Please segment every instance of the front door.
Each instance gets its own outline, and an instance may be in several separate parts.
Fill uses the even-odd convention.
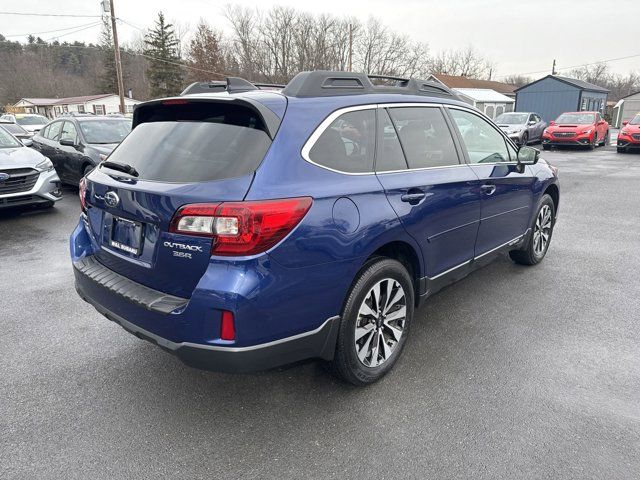
[[[448,108],[455,124],[461,124],[459,132],[470,167],[480,180],[479,190],[481,198],[481,217],[475,249],[475,257],[480,256],[517,239],[525,233],[528,227],[533,206],[533,188],[535,180],[530,167],[526,167],[523,173],[518,172],[515,150],[500,131],[480,116],[467,110]]]
[[[469,166],[460,161],[461,156],[457,151],[443,110],[438,107],[395,107],[378,110],[379,137],[376,160],[376,172],[389,201],[408,232],[420,245],[426,267],[427,276],[432,278],[467,262],[473,258],[480,214],[480,197],[478,191],[478,179]]]

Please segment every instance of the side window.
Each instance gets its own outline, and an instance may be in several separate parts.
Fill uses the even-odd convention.
[[[49,126],[47,126],[40,130],[39,135],[43,137],[47,138],[48,134]]]
[[[531,114],[529,118],[529,121],[533,122],[537,122],[536,117],[536,115],[535,114]]]
[[[73,123],[66,121],[68,122],[64,122],[64,126],[61,133],[59,141],[66,140],[70,140],[76,143],[77,137],[77,131],[75,126]]]
[[[390,109],[389,113],[398,133],[400,142],[410,169],[456,165],[460,164],[451,134],[441,110],[433,107],[398,107]]]
[[[57,138],[60,132],[62,125],[63,122],[53,122],[49,127],[47,133],[46,138],[53,140],[57,140]]]
[[[455,109],[450,109],[451,114],[461,135],[471,163],[492,163],[507,162],[511,161],[507,148],[507,144],[503,136],[486,121],[480,117],[466,111]]]
[[[337,170],[350,173],[364,173],[373,171],[373,163],[375,144],[375,109],[368,109],[345,113],[332,122],[323,132],[309,151],[310,160],[320,165]]]
[[[405,158],[398,136],[396,129],[393,124],[386,109],[379,109],[379,125],[378,142],[376,160],[376,171],[381,172],[387,171],[404,170],[408,168]]]

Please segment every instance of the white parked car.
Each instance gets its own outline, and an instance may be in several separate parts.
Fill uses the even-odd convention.
[[[42,128],[49,123],[49,119],[48,119],[42,115],[36,114],[17,113],[15,114],[5,114],[0,117],[0,120],[7,120],[20,125],[28,131],[32,133],[36,133]]]

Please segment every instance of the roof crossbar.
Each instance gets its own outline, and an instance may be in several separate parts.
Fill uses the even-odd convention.
[[[223,81],[195,82],[186,87],[181,93],[181,96],[190,94],[213,93],[225,92],[232,93],[238,93],[256,90],[275,90],[284,88],[284,85],[263,83],[252,83],[244,79],[237,77],[228,77]]]

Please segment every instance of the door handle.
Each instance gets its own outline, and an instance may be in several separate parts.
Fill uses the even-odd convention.
[[[401,195],[401,201],[406,202],[413,204],[418,203],[418,202],[426,197],[426,194],[423,192],[409,191],[412,193],[408,193]]]
[[[496,186],[492,184],[484,184],[486,185],[482,185],[481,188],[482,193],[486,194],[487,195],[491,195],[495,192],[496,188]]]

